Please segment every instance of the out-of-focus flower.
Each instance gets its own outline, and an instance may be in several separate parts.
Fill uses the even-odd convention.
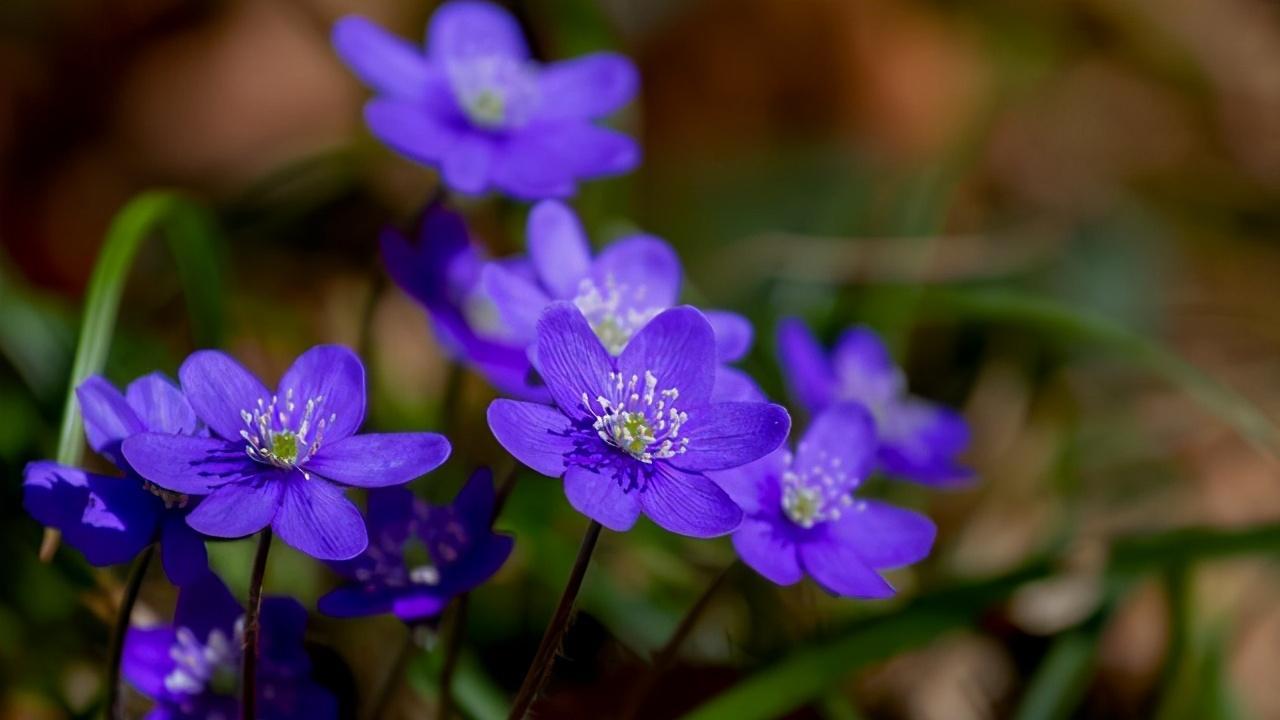
[[[332,41],[340,57],[378,94],[365,107],[365,119],[373,134],[404,156],[439,170],[446,185],[460,193],[477,194],[493,189],[523,199],[570,196],[579,180],[630,171],[639,161],[639,151],[632,138],[594,123],[631,101],[639,81],[632,62],[614,53],[597,53],[572,60],[544,65],[533,60],[515,18],[496,5],[470,0],[454,0],[437,9],[428,27],[425,50],[390,34],[362,17],[350,16],[335,24]]]
[[[500,399],[488,407],[489,426],[500,443],[520,461],[546,476],[563,477],[566,497],[578,511],[616,532],[630,529],[642,512],[668,531],[695,537],[723,535],[738,526],[743,512],[703,472],[733,468],[757,459],[776,449],[789,432],[790,418],[783,407],[761,402],[712,402],[716,358],[713,328],[699,311],[687,306],[664,310],[640,329],[616,358],[610,354],[576,305],[563,301],[552,304],[538,321],[535,362],[556,406]]]
[[[474,368],[502,392],[529,400],[548,400],[545,389],[533,377],[525,345],[514,340],[498,317],[496,310],[480,286],[480,276],[485,263],[480,251],[471,241],[462,217],[438,201],[426,207],[421,219],[417,242],[412,242],[394,229],[385,230],[381,238],[381,249],[385,266],[392,279],[408,294],[424,306],[432,321],[435,336],[452,356]]]
[[[449,506],[430,506],[402,487],[370,491],[368,513],[371,541],[365,551],[354,559],[330,564],[349,583],[320,598],[318,605],[321,612],[342,618],[392,613],[406,623],[419,623],[439,615],[454,596],[473,590],[497,572],[513,550],[514,538],[491,531],[496,495],[489,470],[477,471]]]
[[[364,368],[357,356],[345,347],[317,346],[300,356],[286,372],[274,394],[230,356],[216,351],[200,351],[187,358],[179,372],[182,387],[197,416],[209,427],[215,437],[202,438],[146,433],[130,436],[122,445],[124,455],[140,475],[166,490],[191,495],[207,495],[187,519],[190,526],[210,536],[233,538],[254,534],[269,524],[286,543],[319,559],[344,560],[358,555],[368,545],[364,519],[344,494],[344,487],[382,487],[406,483],[440,466],[451,451],[447,439],[434,433],[354,434],[363,421],[365,408]]]
[[[224,584],[212,573],[180,592],[172,626],[130,629],[126,635],[121,673],[135,688],[155,702],[148,720],[233,720],[239,717],[241,664],[243,655],[244,612]],[[270,596],[262,600],[256,685],[258,715],[265,720],[292,720],[296,718],[337,718],[338,710],[336,698],[310,678],[311,666],[303,644],[307,612],[295,599]]]
[[[526,228],[530,258],[485,265],[481,282],[511,340],[528,347],[534,345],[538,318],[553,301],[569,300],[579,308],[610,355],[618,356],[633,336],[657,314],[677,304],[683,272],[675,251],[663,240],[649,235],[636,235],[617,240],[594,259],[580,221],[570,208],[557,201],[542,201],[531,210]],[[748,319],[728,311],[703,311],[715,332],[717,358],[722,364],[737,361],[749,350],[754,333]],[[748,376],[733,368],[722,367],[717,375],[716,394],[719,399],[753,400],[764,399]]]
[[[959,464],[957,456],[967,448],[970,438],[967,423],[956,413],[908,394],[904,374],[894,363],[887,349],[874,331],[864,327],[853,327],[842,334],[829,358],[810,331],[799,319],[787,319],[781,324],[779,332],[779,358],[788,382],[798,401],[814,414],[838,402],[853,401],[865,407],[873,416],[878,440],[877,467],[888,474],[930,485],[945,485],[968,481],[971,471]]]
[[[857,404],[843,402],[818,414],[792,454],[783,447],[758,461],[733,470],[710,474],[744,511],[744,520],[731,539],[744,562],[775,583],[789,586],[807,574],[831,594],[875,599],[892,596],[894,589],[878,572],[918,562],[928,554],[936,534],[933,522],[918,513],[872,501],[855,499],[852,494],[873,468],[877,450],[875,426],[870,416]]]
[[[134,380],[123,394],[102,377],[93,375],[76,389],[89,445],[125,473],[125,478],[101,475],[47,461],[31,462],[24,471],[24,508],[41,523],[60,530],[66,542],[81,551],[91,564],[99,566],[128,562],[151,542],[160,541],[162,563],[170,580],[177,585],[190,584],[209,572],[204,539],[186,524],[186,516],[194,507],[197,500],[159,488],[140,477],[120,453],[121,444],[127,437],[145,432],[200,436],[207,434],[180,390],[161,374],[156,373]]]

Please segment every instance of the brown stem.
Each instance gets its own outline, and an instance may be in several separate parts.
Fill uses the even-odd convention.
[[[137,600],[144,577],[155,551],[155,544],[147,546],[137,558],[131,570],[119,608],[111,640],[107,681],[106,716],[111,719],[119,719],[124,717],[120,705],[120,676],[125,638],[130,627],[131,615]]]
[[[256,720],[256,670],[258,650],[259,624],[262,589],[272,537],[272,530],[268,527],[261,532],[252,570],[244,634],[241,687],[241,720]]]
[[[737,563],[736,559],[720,571],[686,613],[668,641],[654,654],[651,666],[628,695],[628,699],[621,716],[622,720],[631,720],[636,717],[657,682],[668,669],[677,656],[681,647],[709,605],[712,598],[723,584]]]
[[[556,654],[567,631],[575,601],[582,584],[601,530],[601,525],[593,519],[585,533],[574,565],[558,605],[545,631],[532,663],[524,679],[508,716],[508,720],[523,720],[553,668]]]
[[[464,635],[469,601],[469,594],[464,594],[458,597],[452,617],[450,634],[445,649],[444,660],[439,679],[439,692],[440,698],[439,720],[448,720],[452,712],[453,706],[452,689],[452,681],[458,660]]]

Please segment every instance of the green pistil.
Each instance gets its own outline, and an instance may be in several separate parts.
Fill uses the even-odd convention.
[[[486,89],[476,93],[469,98],[466,103],[466,110],[470,119],[478,125],[485,127],[497,127],[502,125],[506,118],[506,103],[501,93]]]
[[[291,465],[297,462],[299,453],[299,445],[297,435],[291,431],[271,432],[269,454],[280,461]]]
[[[238,668],[234,665],[218,665],[215,669],[207,684],[207,688],[214,694],[227,696],[236,694],[238,688],[239,678]]]

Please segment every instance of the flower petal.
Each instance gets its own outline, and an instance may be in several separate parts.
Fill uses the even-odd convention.
[[[774,583],[783,586],[797,583],[803,576],[797,556],[797,548],[787,536],[779,531],[774,525],[762,520],[747,518],[732,536],[732,544],[743,562]]]
[[[495,148],[489,139],[481,135],[465,133],[459,133],[453,138],[453,143],[444,153],[440,170],[445,182],[451,189],[464,194],[474,195],[484,192],[488,187],[491,168],[494,162]]]
[[[782,321],[778,331],[778,357],[786,380],[797,400],[811,413],[820,410],[833,400],[837,392],[836,381],[832,368],[818,342],[802,321],[792,318]]]
[[[352,15],[339,19],[333,26],[331,40],[335,51],[362,81],[377,91],[394,97],[411,100],[423,98],[432,80],[432,68],[422,49],[389,32],[363,17]]]
[[[904,392],[905,384],[903,376],[880,337],[871,328],[855,327],[844,332],[838,339],[833,352],[831,362],[842,397],[857,401],[871,408],[880,408]]]
[[[594,262],[591,269],[592,279],[601,290],[612,284],[625,286],[630,297],[624,298],[634,306],[646,309],[666,309],[676,304],[683,275],[680,262],[674,250],[663,240],[649,235],[634,235],[616,241],[604,249]]]
[[[566,119],[594,119],[606,116],[628,103],[636,94],[639,83],[638,71],[628,57],[615,53],[601,52],[550,64],[544,67],[539,79],[540,94],[547,100],[540,107],[535,117],[539,120]]]
[[[496,263],[490,263],[485,266],[481,276],[482,287],[493,303],[503,324],[511,337],[519,342],[532,343],[536,336],[538,319],[551,300],[542,290],[529,280]]]
[[[735,362],[743,357],[750,349],[754,333],[751,323],[744,316],[728,311],[708,310],[703,313],[712,326],[715,336],[717,355],[720,362],[725,363]]]
[[[692,537],[707,538],[726,534],[738,527],[744,517],[742,511],[721,488],[704,475],[684,472],[673,467],[663,466],[651,475],[640,493],[640,503],[646,515],[658,525],[671,532]]]
[[[789,451],[783,446],[760,459],[728,470],[705,472],[707,476],[727,493],[731,499],[749,515],[776,513],[781,507],[780,478],[789,468]]]
[[[447,606],[451,598],[425,591],[420,593],[396,597],[392,604],[392,613],[403,622],[413,624],[439,615]]]
[[[568,468],[564,476],[564,490],[570,505],[583,514],[611,530],[621,532],[629,530],[635,523],[641,511],[641,504],[637,492],[624,490],[616,478],[606,469],[604,473],[578,464]]]
[[[218,629],[230,635],[236,622],[245,613],[243,608],[220,578],[214,574],[210,573],[196,583],[182,589],[179,593],[174,612],[174,626],[188,628],[202,641],[207,638],[210,631]]]
[[[184,394],[198,417],[215,433],[226,440],[238,441],[245,425],[240,413],[255,407],[259,401],[269,402],[271,395],[258,379],[230,356],[222,352],[205,350],[193,353],[180,367],[179,376]]]
[[[576,433],[569,418],[555,408],[535,403],[502,399],[496,399],[490,405],[487,412],[488,423],[491,431],[500,444],[520,462],[540,473],[552,477],[559,477],[565,472],[566,458],[575,448]]]
[[[853,549],[864,562],[874,568],[898,568],[917,562],[928,556],[936,536],[936,526],[928,517],[913,511],[874,501],[859,501],[845,511],[839,520],[829,524],[831,534]]]
[[[572,299],[577,293],[582,280],[587,278],[591,267],[590,246],[579,219],[571,209],[560,201],[549,201],[539,202],[530,212],[527,222],[527,237],[530,257],[541,281],[553,297],[560,299]]]
[[[391,148],[410,159],[426,165],[434,166],[441,162],[448,150],[458,137],[458,133],[445,122],[426,111],[421,105],[388,98],[373,98],[364,105],[364,117],[371,133]]]
[[[145,479],[167,490],[190,495],[206,495],[221,486],[250,478],[264,471],[265,466],[259,465],[247,456],[243,442],[228,442],[215,438],[206,438],[156,433],[143,433],[128,438],[122,446],[123,453],[130,466]]]
[[[281,471],[254,483],[244,482],[225,485],[201,500],[199,504],[187,517],[188,524],[198,532],[214,537],[229,538],[243,537],[254,534],[269,525],[278,514],[282,501],[285,472]]]
[[[319,479],[304,480],[296,474],[284,483],[283,502],[271,525],[285,542],[296,549],[320,560],[342,560],[354,557],[367,548],[368,540],[364,520],[355,506],[344,495],[341,487]]]
[[[633,170],[640,162],[641,152],[635,140],[629,136],[610,128],[600,127],[585,121],[564,121],[545,126],[530,127],[522,134],[529,143],[539,148],[537,154],[546,157],[548,161],[557,163],[556,169],[569,172],[573,177],[586,178],[621,174]],[[532,149],[525,149],[532,154]]]
[[[796,465],[804,468],[827,465],[835,461],[851,478],[856,478],[859,482],[871,473],[877,458],[878,441],[875,423],[871,416],[859,403],[844,402],[831,406],[816,415],[796,448]]]
[[[593,417],[583,402],[583,394],[592,401],[606,393],[610,374],[614,369],[612,359],[577,307],[569,302],[552,303],[539,320],[537,334],[537,368],[559,408],[571,418],[588,419]]]
[[[157,372],[140,377],[131,383],[126,390],[127,401],[149,431],[174,434],[193,435],[199,431],[199,421],[182,391],[163,374]]]
[[[318,599],[316,608],[322,613],[332,617],[345,618],[360,617],[383,614],[391,611],[393,600],[393,594],[382,588],[368,590],[355,585],[336,588]]]
[[[519,59],[528,58],[528,49],[518,23],[509,12],[493,3],[473,0],[452,0],[437,8],[428,25],[427,46],[430,57],[446,61],[471,57],[494,55]]]
[[[136,479],[98,475],[48,461],[29,463],[24,471],[23,504],[28,513],[43,524],[61,530],[67,544],[79,550],[91,565],[104,566],[128,562],[155,538],[161,504],[157,498],[141,488]]]
[[[496,496],[492,472],[487,468],[480,468],[473,472],[469,479],[450,504],[460,517],[469,522],[473,531],[487,531],[492,525]]]
[[[114,386],[102,377],[95,375],[84,381],[75,391],[83,418],[86,437],[91,448],[119,466],[123,462],[120,452],[120,444],[127,437],[147,430],[146,425],[126,399]]]
[[[308,403],[314,399],[315,405],[307,437],[309,441],[315,438],[319,430],[319,423],[324,422],[323,437],[324,447],[353,435],[363,422],[365,410],[365,368],[354,352],[340,345],[319,345],[310,349],[297,358],[280,381],[278,389],[279,410],[288,414],[287,427],[298,429],[308,411]],[[291,397],[296,406],[291,412],[287,407],[286,401]]]
[[[182,587],[196,582],[209,572],[207,552],[203,537],[192,529],[187,523],[183,514],[179,512],[170,512],[165,514],[161,527],[161,559],[167,577],[175,586]]]
[[[719,365],[715,372],[715,381],[711,399],[712,403],[729,402],[766,402],[767,398],[754,381],[748,374],[736,368],[726,365]]]
[[[690,413],[681,434],[689,440],[686,453],[671,458],[671,464],[687,470],[727,470],[761,458],[777,449],[786,438],[790,428],[790,417],[785,409],[776,404],[752,402],[727,402],[710,404]]]
[[[125,636],[121,666],[121,672],[125,679],[141,693],[152,698],[166,696],[165,679],[176,666],[169,653],[176,641],[176,630],[171,627],[142,628],[130,627]]]
[[[509,557],[514,547],[514,538],[501,534],[493,534],[470,549],[464,558],[448,566],[448,573],[444,583],[451,594],[471,591],[495,575]]]
[[[872,568],[865,563],[854,549],[833,537],[826,536],[800,546],[800,560],[803,568],[823,588],[834,595],[867,599],[881,599],[893,596],[895,589]]]
[[[451,449],[448,440],[442,435],[431,433],[384,433],[352,436],[332,444],[325,444],[304,466],[306,470],[343,485],[370,488],[400,485],[415,479],[437,468],[448,458]]]
[[[682,306],[661,312],[632,337],[618,358],[618,369],[625,379],[633,375],[644,379],[646,371],[656,375],[658,390],[676,388],[679,394],[674,405],[682,410],[697,408],[708,402],[714,384],[716,365],[715,360],[714,337],[711,327],[700,312],[689,306]]]
[[[286,672],[290,669],[305,672],[310,668],[310,662],[304,643],[304,638],[308,614],[305,608],[294,598],[274,596],[262,599],[260,616],[261,628],[259,643],[259,652],[266,666],[276,668]]]
[[[965,483],[971,479],[973,472],[958,463],[957,456],[968,447],[970,436],[968,425],[960,415],[948,409],[915,399],[910,399],[893,405],[882,413],[878,427],[880,438],[879,462],[886,473],[931,486],[951,486]]]

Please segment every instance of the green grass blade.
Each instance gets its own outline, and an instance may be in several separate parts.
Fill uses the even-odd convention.
[[[220,290],[217,286],[216,233],[211,217],[202,209],[177,194],[166,192],[149,192],[136,197],[117,214],[109,229],[88,285],[82,322],[71,370],[60,429],[56,457],[58,462],[67,465],[78,465],[83,449],[80,433],[81,417],[74,390],[88,377],[102,370],[112,341],[122,295],[130,271],[141,244],[159,230],[165,231],[184,283],[189,305],[196,312],[192,320],[199,333],[215,339],[219,333],[221,320]],[[46,560],[57,547],[57,531],[47,530],[40,556]]]
[[[1014,323],[1031,327],[1059,340],[1075,341],[1111,351],[1119,357],[1149,370],[1180,389],[1235,429],[1258,450],[1280,458],[1280,433],[1273,422],[1245,397],[1219,382],[1158,343],[1104,316],[1083,311],[1046,299],[1009,291],[937,288],[925,294],[926,312],[936,316],[959,316]]]
[[[1087,688],[1098,640],[1097,630],[1092,628],[1066,634],[1056,639],[1032,679],[1015,716],[1016,720],[1063,720],[1071,716]]]

